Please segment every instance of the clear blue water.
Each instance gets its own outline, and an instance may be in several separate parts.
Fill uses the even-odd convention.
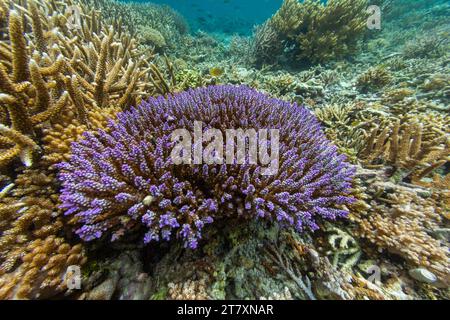
[[[250,35],[255,25],[260,24],[266,20],[276,12],[282,4],[283,0],[150,0],[117,0],[123,2],[149,2],[159,4],[168,5],[183,15],[189,24],[192,32],[202,31],[212,33],[230,35],[236,34],[241,35]],[[450,3],[450,0],[408,0],[411,5],[411,10],[421,10],[441,4]],[[380,0],[371,0],[369,4],[379,4]],[[392,4],[394,6],[401,0],[394,0]],[[327,0],[321,0],[325,4]]]
[[[153,0],[152,3],[169,5],[180,13],[187,19],[192,31],[196,31],[200,30],[211,33],[219,33],[247,35],[251,33],[254,25],[261,24],[278,10],[282,3],[282,0]],[[149,2],[145,0],[134,0],[135,2]],[[128,0],[122,0],[122,2],[134,2]]]

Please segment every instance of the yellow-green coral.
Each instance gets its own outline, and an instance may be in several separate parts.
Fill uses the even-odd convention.
[[[139,33],[139,39],[141,42],[143,44],[155,47],[157,50],[161,50],[165,48],[167,45],[166,41],[163,35],[157,30],[148,26],[144,26],[140,28]]]
[[[366,23],[368,15],[365,11],[369,3],[365,0],[330,0],[325,4],[317,0],[306,0],[302,2],[295,0],[285,0],[282,6],[279,10],[268,22],[269,26],[275,30],[280,40],[286,41],[289,45],[293,47],[294,54],[298,60],[319,63],[328,61],[354,52],[357,48],[357,42],[364,33],[367,27]]]
[[[389,84],[392,80],[392,76],[390,72],[385,67],[381,66],[370,68],[365,72],[358,77],[356,83],[357,86],[361,91],[366,92],[371,90],[375,90],[380,89],[384,87]]]

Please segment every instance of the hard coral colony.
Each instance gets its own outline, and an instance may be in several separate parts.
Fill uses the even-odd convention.
[[[58,166],[62,172],[59,177],[63,185],[61,198],[67,214],[75,214],[82,225],[76,232],[84,241],[99,238],[108,230],[114,239],[140,226],[145,226],[149,229],[144,238],[145,242],[171,239],[172,232],[184,241],[186,247],[196,248],[204,226],[224,217],[261,218],[272,219],[301,231],[306,228],[316,230],[318,226],[316,221],[319,217],[332,220],[348,215],[347,211],[336,207],[351,203],[352,199],[349,195],[354,168],[345,163],[345,157],[339,155],[320,130],[319,124],[312,114],[303,107],[273,99],[246,87],[220,86],[212,86],[176,94],[167,98],[153,98],[136,109],[119,114],[117,123],[111,123],[108,129],[97,134],[86,134],[84,140],[73,145],[71,160]],[[194,131],[194,121],[202,121],[207,127],[222,130],[226,128],[280,128],[281,173],[274,176],[261,176],[261,168],[247,162],[242,165],[174,165],[170,156],[172,132],[180,126]]]
[[[450,7],[444,0],[283,0],[270,12],[256,0],[214,2],[186,7],[175,0],[177,9],[145,1],[93,0],[0,0],[0,299],[412,299],[449,299],[450,277],[449,223],[450,217],[450,50],[448,18]],[[203,136],[214,130],[224,136],[230,128],[244,133],[233,140],[233,147],[247,146],[243,160],[231,162],[174,163],[172,151],[178,146],[172,135],[181,129],[194,134],[200,122]],[[251,130],[277,130],[278,142],[264,141],[265,150],[277,156],[278,170],[267,175],[263,164],[250,161]],[[379,8],[381,29],[370,28]],[[228,146],[214,145],[213,155],[224,154]],[[212,151],[208,139],[201,141],[203,152]],[[240,6],[252,5],[251,18]],[[195,140],[188,148],[195,154],[199,146]]]

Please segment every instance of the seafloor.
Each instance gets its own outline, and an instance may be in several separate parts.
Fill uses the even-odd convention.
[[[449,32],[450,5],[447,1],[331,0],[325,5],[315,1],[286,0],[277,13],[247,37],[209,33],[190,29],[183,17],[168,7],[149,4],[121,4],[108,0],[0,0],[0,299],[448,299],[450,279],[449,250],[450,187],[450,55]],[[70,168],[77,174],[91,165],[90,160],[71,156],[71,144],[82,139],[82,133],[113,130],[106,122],[150,97],[165,96],[193,88],[225,84],[244,84],[270,96],[303,105],[315,114],[328,138],[356,169],[349,194],[356,200],[350,204],[335,203],[336,207],[349,213],[346,219],[318,219],[318,230],[298,232],[274,219],[260,219],[231,212],[218,212],[214,223],[207,225],[195,249],[188,248],[175,236],[169,241],[144,243],[140,213],[128,216],[123,204],[109,203],[108,210],[88,212],[105,228],[93,238],[80,240],[79,233],[88,232],[86,218],[66,212],[67,203],[88,207],[94,203],[86,200],[117,191],[115,181],[70,188]],[[368,29],[366,22],[369,3],[381,7],[381,29]],[[150,205],[153,199],[120,193],[122,197]],[[143,135],[150,140],[161,133],[156,129]],[[115,241],[111,241],[110,227],[120,225],[114,229]],[[58,165],[66,160],[79,168]],[[208,185],[207,195],[220,192]],[[296,168],[281,168],[287,172]]]

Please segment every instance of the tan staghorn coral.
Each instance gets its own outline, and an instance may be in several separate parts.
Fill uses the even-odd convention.
[[[356,81],[356,85],[361,91],[366,92],[372,90],[377,90],[382,88],[389,84],[392,81],[392,77],[389,71],[385,68],[381,66],[377,66],[369,69],[358,77]]]
[[[383,128],[375,127],[371,132],[366,141],[366,147],[360,152],[359,157],[363,160],[366,165],[385,163],[391,165],[396,169],[402,169],[400,180],[407,178],[413,181],[419,181],[426,176],[447,163],[450,159],[450,136],[443,132],[439,135],[430,139],[423,127],[424,126],[417,122],[408,121],[402,124],[399,120],[395,120],[392,125],[388,125]]]
[[[38,239],[30,243],[24,251],[21,264],[14,274],[7,274],[0,278],[0,299],[35,299],[39,298],[44,299],[52,296],[58,292],[62,292],[67,289],[67,285],[65,277],[69,266],[80,265],[84,264],[86,259],[83,254],[81,245],[69,246],[63,238],[57,238],[50,236],[43,240]]]
[[[113,0],[81,0],[82,3],[99,11],[103,20],[113,26],[114,30],[125,30],[134,36],[139,37],[142,30],[147,30],[151,29],[159,33],[158,37],[161,36],[167,46],[172,49],[178,48],[180,39],[188,32],[188,24],[181,15],[170,7],[165,5],[160,5],[148,2],[144,3],[125,3]],[[155,45],[154,43],[149,45]]]
[[[100,109],[100,108],[89,110],[87,114],[87,122],[90,126],[85,125],[69,114],[63,117],[62,122],[54,125],[50,128],[48,128],[43,131],[44,135],[42,139],[43,143],[44,160],[52,165],[60,162],[70,160],[71,144],[81,138],[83,133],[87,131],[91,128],[95,129],[98,128],[105,129],[108,121],[115,118],[115,116],[120,110],[119,108],[112,106],[112,107]]]
[[[0,208],[1,223],[0,228],[1,232],[0,243],[0,299],[23,298],[45,298],[62,291],[65,287],[63,277],[69,265],[82,265],[85,259],[80,245],[70,246],[62,237],[63,223],[57,209],[58,201],[58,196],[54,188],[54,175],[43,170],[27,170],[16,179],[14,189],[10,192],[12,196],[1,199]]]
[[[250,49],[250,54],[253,60],[252,62],[257,66],[261,66],[265,64],[273,64],[276,60],[278,56],[282,53],[283,47],[281,41],[278,37],[278,35],[274,28],[267,22],[259,26],[257,26],[254,31],[253,38],[251,42]]]
[[[69,265],[82,265],[86,260],[83,247],[70,237],[65,227],[72,223],[63,217],[59,208],[58,184],[55,177],[54,164],[68,159],[71,143],[79,139],[82,133],[90,129],[104,128],[108,119],[112,119],[121,107],[135,104],[147,94],[171,92],[173,82],[165,80],[165,73],[159,70],[151,60],[138,59],[137,42],[125,32],[118,34],[102,27],[97,13],[86,7],[80,7],[83,24],[81,29],[67,27],[66,8],[75,3],[71,2],[48,2],[39,0],[7,1],[3,0],[0,7],[5,18],[10,18],[0,21],[0,25],[11,33],[0,40],[0,152],[0,166],[11,162],[20,157],[25,165],[30,165],[34,158],[33,167],[23,171],[18,170],[14,183],[3,182],[0,194],[0,299],[24,299],[47,298],[67,292],[64,276]],[[171,65],[166,58],[167,68],[171,72]],[[26,60],[27,64],[17,63]],[[41,157],[32,157],[38,153]],[[46,9],[50,14],[43,14]]]
[[[5,166],[20,157],[25,165],[30,165],[41,142],[42,130],[51,124],[60,122],[61,114],[71,114],[81,123],[89,127],[87,113],[91,110],[95,110],[113,105],[120,108],[137,104],[142,98],[154,94],[164,94],[171,91],[171,83],[165,80],[165,73],[159,70],[152,61],[154,57],[151,53],[144,55],[138,49],[137,41],[125,32],[116,32],[103,26],[98,13],[87,6],[76,5],[72,0],[61,2],[48,2],[41,0],[2,0],[3,23],[9,34],[0,41],[0,122],[3,126],[0,135],[0,166]],[[68,21],[68,8],[75,5],[80,11],[80,25],[71,25]]]

